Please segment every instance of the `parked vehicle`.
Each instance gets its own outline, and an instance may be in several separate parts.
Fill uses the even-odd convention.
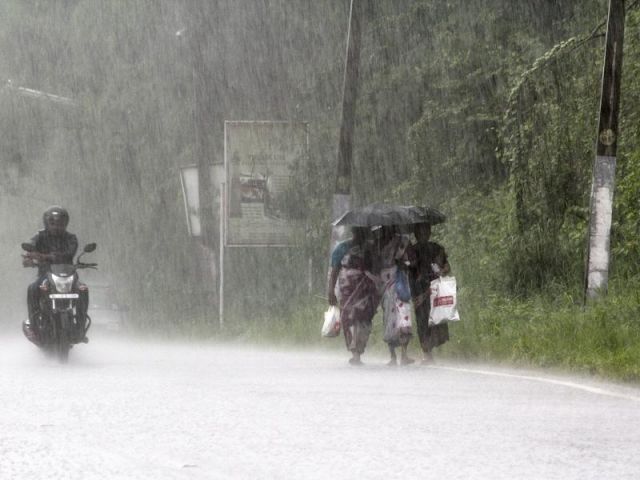
[[[40,313],[33,318],[27,319],[23,325],[23,332],[28,339],[48,353],[55,355],[64,364],[68,359],[69,351],[74,344],[86,341],[86,334],[91,324],[91,319],[81,306],[82,297],[86,298],[88,294],[88,287],[79,281],[77,270],[89,268],[96,269],[97,263],[84,263],[80,261],[83,254],[93,252],[96,248],[96,243],[88,243],[73,264],[50,264],[44,280],[39,286],[40,292]],[[22,248],[27,252],[35,252],[35,247],[28,243],[23,243]]]

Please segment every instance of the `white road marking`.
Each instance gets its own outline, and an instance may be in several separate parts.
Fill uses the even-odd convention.
[[[640,403],[640,397],[623,393],[613,391],[569,381],[555,379],[528,375],[522,375],[486,370],[480,370],[456,367],[438,366],[432,366],[429,368],[437,369],[492,376],[501,377],[522,379],[532,381],[563,386],[580,390],[595,394],[624,399]]]

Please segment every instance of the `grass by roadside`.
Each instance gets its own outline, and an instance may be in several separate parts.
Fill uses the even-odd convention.
[[[581,304],[580,300],[567,295],[555,299],[547,294],[524,300],[485,296],[462,290],[460,297],[461,322],[451,325],[451,341],[437,351],[439,357],[473,360],[505,362],[521,366],[564,369],[571,372],[592,374],[605,378],[636,382],[640,381],[640,281],[612,283],[608,297],[585,308]],[[246,341],[255,344],[312,346],[322,348],[344,350],[342,337],[330,339],[321,338],[320,331],[325,304],[320,299],[307,299],[286,313],[276,316],[267,315],[250,320],[230,321],[219,334],[222,338]],[[374,329],[368,348],[368,353],[382,353],[387,350],[381,338],[382,328],[380,314],[374,318]],[[417,339],[413,339],[410,349],[414,355],[418,355]]]
[[[468,359],[496,360],[541,367],[557,367],[576,372],[593,374],[607,378],[636,382],[640,380],[640,286],[638,281],[612,285],[607,297],[584,308],[575,299],[568,296],[557,298],[542,295],[526,300],[512,300],[495,297],[482,300],[469,298],[468,309],[462,308],[465,320],[452,327],[452,340],[444,350],[447,355]]]

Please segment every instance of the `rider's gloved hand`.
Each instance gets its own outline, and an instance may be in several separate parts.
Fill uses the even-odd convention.
[[[37,252],[31,252],[26,255],[30,256],[33,260],[40,262],[48,262],[52,261],[54,256],[52,254],[48,254]]]
[[[26,260],[31,262],[28,266],[32,266],[36,262],[49,262],[53,260],[53,255],[37,252],[28,252],[22,256],[25,260],[23,260],[23,265]]]

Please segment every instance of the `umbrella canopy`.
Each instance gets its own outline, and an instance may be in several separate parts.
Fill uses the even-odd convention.
[[[409,206],[393,205],[374,203],[361,208],[351,209],[333,222],[333,226],[341,226],[345,225],[358,226],[393,225],[404,225],[422,223],[437,224],[445,221],[445,215],[436,209],[431,207]]]

